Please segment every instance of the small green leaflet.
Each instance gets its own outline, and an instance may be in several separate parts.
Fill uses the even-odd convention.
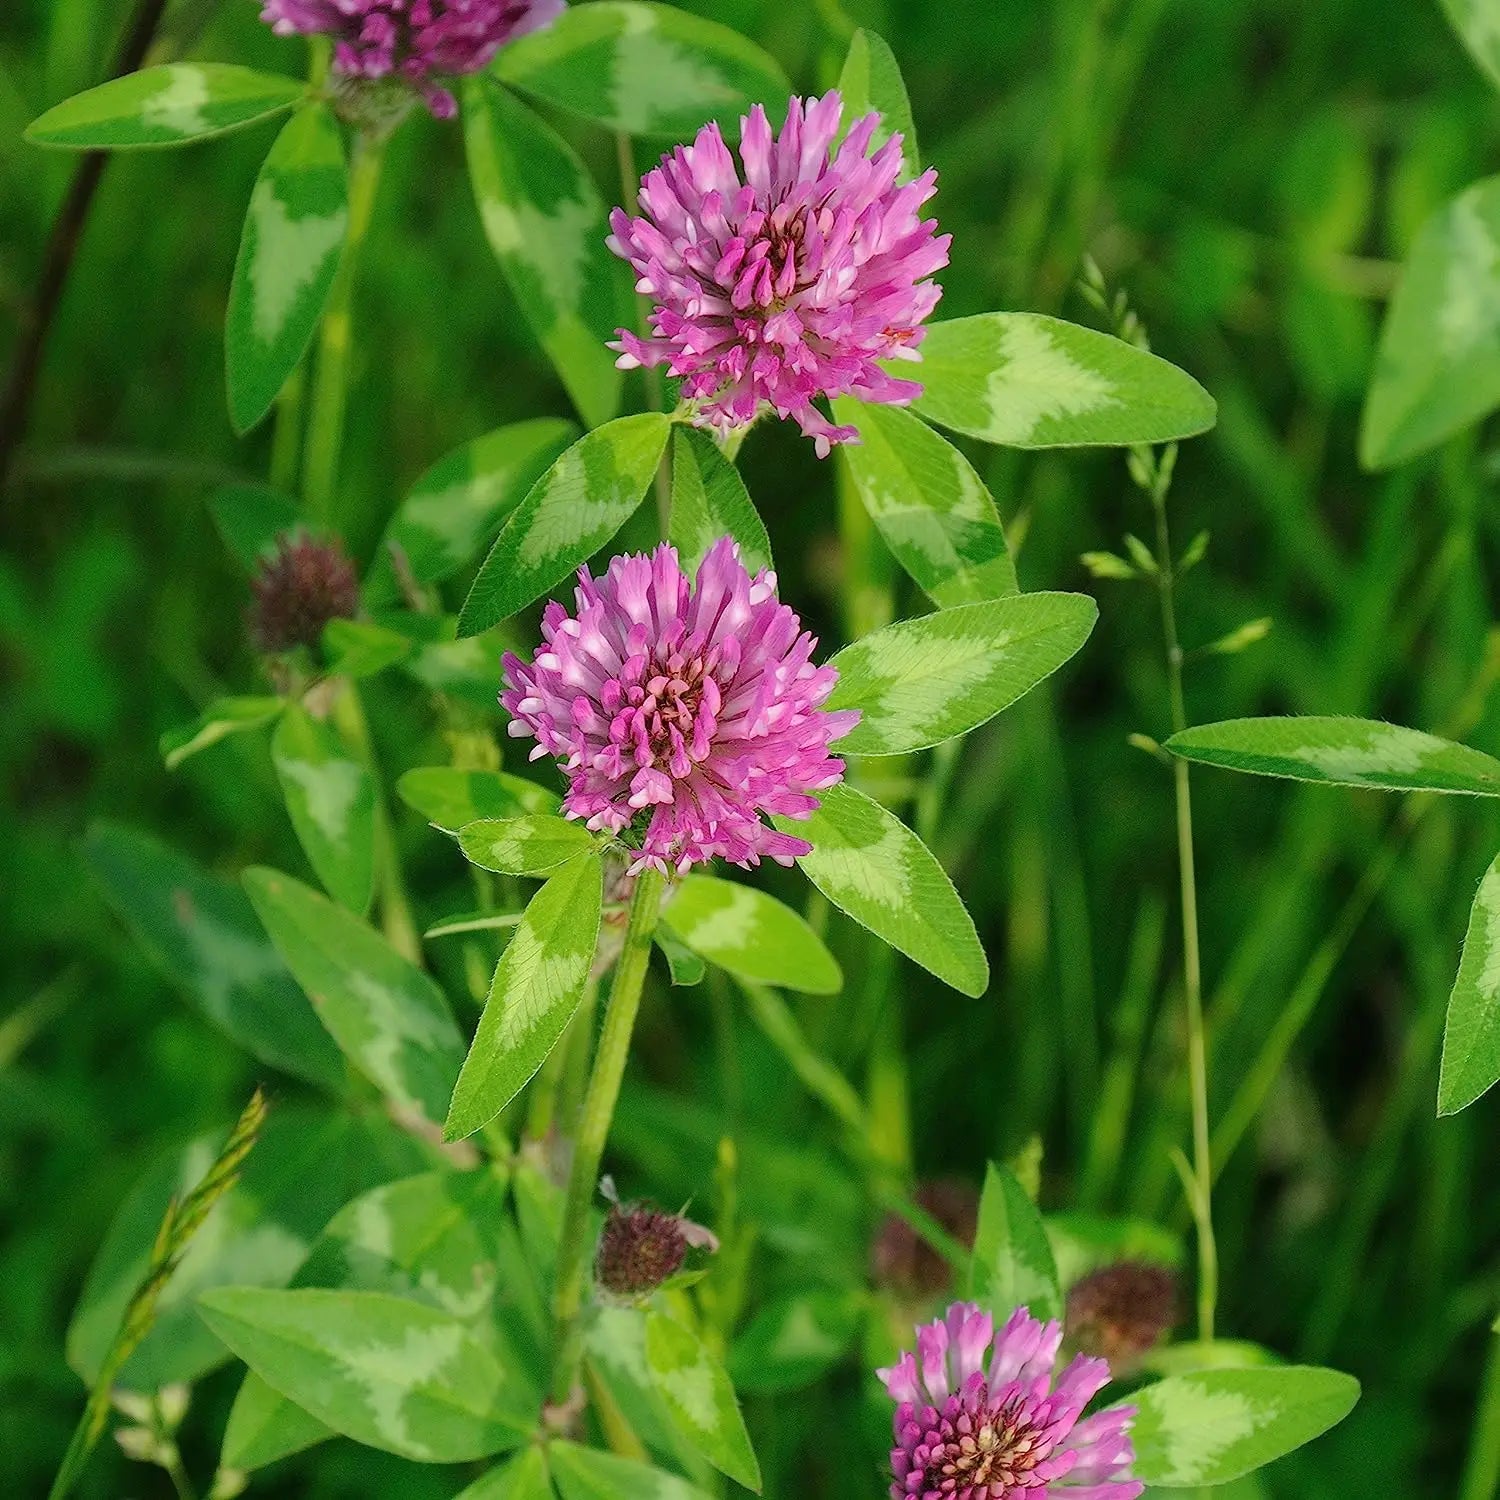
[[[425,973],[414,967],[369,926],[308,887],[275,870],[254,867],[243,874],[244,886],[274,944],[308,995],[327,1029],[355,1067],[398,1106],[434,1123],[442,1122],[463,1055],[463,1043],[441,991]]]
[[[599,2],[567,9],[550,27],[521,38],[501,51],[495,69],[507,83],[623,134],[690,138],[707,120],[718,119],[728,136],[752,103],[761,102],[774,122],[780,124],[790,88],[777,62],[737,32],[666,4]]]
[[[578,858],[554,875],[533,898],[496,968],[486,1006],[453,1093],[444,1134],[450,1140],[465,1138],[493,1119],[535,1074],[561,1036],[581,1000],[594,958],[602,910],[602,863],[595,857]]]
[[[116,149],[173,146],[235,130],[290,109],[307,91],[303,82],[234,65],[214,63],[183,63],[153,67],[126,75],[64,101],[37,118],[24,134],[37,145],[85,149]]]
[[[1361,1390],[1356,1379],[1343,1373],[1316,1367],[1279,1366],[1260,1368],[1206,1370],[1170,1377],[1131,1395],[1128,1402],[1139,1409],[1130,1434],[1137,1455],[1132,1472],[1151,1487],[1181,1488],[1230,1482],[1283,1456],[1335,1426],[1354,1408]]]
[[[247,1371],[230,1411],[225,1428],[220,1464],[230,1468],[253,1470],[309,1448],[334,1436],[332,1429],[277,1392],[252,1371]]]
[[[348,187],[342,137],[329,107],[318,102],[299,110],[282,130],[262,168],[250,198],[231,285],[226,317],[226,374],[230,416],[236,432],[243,435],[262,420],[309,347],[340,260],[348,219]]]
[[[492,80],[476,74],[464,82],[464,128],[470,180],[484,230],[518,304],[588,427],[596,427],[618,412],[623,377],[605,343],[630,319],[618,262],[605,247],[608,233],[606,207],[586,167],[562,138],[524,104]]]
[[[208,501],[208,507],[216,528],[229,551],[247,571],[254,572],[262,558],[274,552],[278,537],[296,531],[302,524],[300,506],[294,498],[268,486],[255,484],[229,484],[215,491]]]
[[[1063,1304],[1054,1257],[1041,1216],[1012,1171],[992,1162],[988,1166],[980,1207],[969,1282],[969,1296],[994,1314],[1001,1323],[1018,1307],[1027,1307],[1034,1318],[1044,1321],[1062,1317]]]
[[[547,1446],[547,1456],[553,1478],[563,1500],[709,1500],[706,1493],[682,1477],[606,1452],[558,1439]]]
[[[672,440],[672,480],[669,540],[677,549],[684,572],[693,577],[710,546],[728,534],[740,544],[742,562],[751,575],[773,566],[769,539],[763,523],[735,466],[727,459],[709,433],[681,425],[674,430]]]
[[[347,1087],[347,1068],[298,985],[266,937],[246,896],[236,885],[208,874],[165,845],[123,826],[101,822],[92,826],[77,848],[108,902],[159,970],[194,1002],[207,1019],[262,1063],[336,1092]]]
[[[320,643],[329,673],[359,679],[370,677],[409,657],[414,649],[412,640],[400,632],[369,621],[335,617],[325,626]]]
[[[765,1305],[736,1337],[730,1352],[729,1369],[739,1390],[759,1394],[773,1394],[801,1390],[821,1379],[846,1356],[854,1342],[866,1312],[866,1295],[860,1290],[819,1288],[787,1294]]]
[[[531,1446],[491,1470],[462,1491],[453,1500],[556,1500],[549,1478],[547,1464],[542,1447]]]
[[[920,155],[907,90],[895,55],[881,36],[868,28],[855,31],[837,86],[845,102],[845,127],[873,111],[882,115],[882,123],[875,133],[874,147],[882,146],[894,133],[901,133],[904,167],[903,181],[921,173]]]
[[[655,1388],[682,1436],[716,1468],[749,1489],[760,1492],[761,1474],[728,1374],[695,1333],[654,1307],[645,1314],[645,1356]]]
[[[1438,1114],[1453,1115],[1477,1100],[1500,1079],[1500,856],[1485,873],[1472,907],[1459,970],[1449,1002],[1438,1093]]]
[[[1354,718],[1301,716],[1297,717],[1237,719],[1191,728],[1166,741],[1165,748],[1182,758],[1244,772],[1314,782],[1397,791],[1427,791],[1500,797],[1500,762],[1478,751],[1422,732],[1381,722]]]
[[[173,771],[190,757],[232,735],[259,729],[273,722],[284,710],[286,703],[282,698],[269,696],[224,697],[213,701],[192,723],[164,732],[160,739],[159,746],[166,768]]]
[[[1041,315],[1024,313],[991,313],[931,325],[921,348],[921,364],[901,367],[924,385],[925,392],[912,409],[939,425],[992,443],[1025,448],[1151,444],[1193,436],[1215,425],[1215,401],[1191,376],[1160,358],[1106,334]]]
[[[1495,0],[1440,0],[1451,22],[1476,62],[1495,86],[1500,87],[1500,14],[1496,11]]]
[[[347,750],[337,732],[327,723],[313,718],[298,704],[290,704],[280,719],[272,740],[272,757],[291,821],[308,860],[330,895],[350,911],[362,915],[368,908],[373,895],[376,791],[368,769]]]
[[[837,743],[840,755],[885,755],[918,751],[971,731],[1023,696],[1078,652],[1098,617],[1094,600],[1081,594],[1037,592],[961,606],[894,623],[844,648],[831,660],[840,677],[826,708],[862,710],[861,721]]]
[[[971,919],[940,864],[919,838],[889,811],[845,783],[821,792],[821,806],[808,820],[772,819],[779,830],[813,843],[813,851],[797,861],[811,881],[835,906],[960,992],[973,996],[983,994],[989,983],[989,965]]]
[[[1474,184],[1432,217],[1418,234],[1397,290],[1389,305],[1363,415],[1360,437],[1360,461],[1371,470],[1400,465],[1500,407],[1500,285],[1495,274],[1500,252],[1500,176]],[[1493,33],[1500,52],[1500,26]]]
[[[696,873],[685,878],[671,896],[664,915],[672,933],[693,952],[743,979],[809,993],[834,993],[842,987],[841,969],[822,941],[798,914],[755,887]]]
[[[692,987],[701,983],[706,975],[706,962],[682,942],[665,922],[660,921],[653,934],[653,942],[667,963],[671,985],[678,987]]]
[[[442,830],[455,834],[465,826],[485,818],[512,818],[528,813],[555,814],[561,805],[558,795],[535,783],[506,773],[441,767],[421,767],[405,773],[397,783],[397,794],[415,811]]]
[[[658,412],[618,418],[591,432],[567,450],[541,478],[503,528],[477,576],[459,618],[459,635],[475,635],[532,603],[607,543],[636,509],[662,457],[671,427],[670,418]]]
[[[399,596],[396,559],[404,575],[420,586],[439,582],[468,565],[492,539],[495,531],[551,464],[580,434],[576,423],[558,418],[539,418],[506,425],[461,446],[438,461],[417,481],[391,520],[364,585],[365,599],[374,604],[388,603]]]
[[[486,819],[467,824],[459,831],[459,845],[470,863],[494,872],[517,875],[543,875],[551,873],[576,856],[590,852],[595,846],[594,836],[581,823],[546,814],[533,814],[513,818]]]
[[[866,404],[847,396],[832,402],[835,421],[858,428],[862,441],[839,448],[863,503],[894,556],[937,605],[944,607],[1015,594],[1017,581],[1007,539],[993,498],[968,460],[939,433],[904,409]]]
[[[424,1304],[376,1292],[310,1289],[286,1291],[249,1287],[223,1287],[199,1298],[200,1314],[224,1342],[273,1388],[334,1430],[367,1445],[420,1462],[464,1462],[521,1445],[537,1418],[527,1387],[497,1361],[454,1316]]]

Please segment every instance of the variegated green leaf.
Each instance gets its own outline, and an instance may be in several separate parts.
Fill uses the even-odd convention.
[[[325,1224],[350,1194],[430,1165],[430,1152],[386,1119],[283,1103],[272,1111],[237,1181],[200,1228],[157,1304],[155,1321],[120,1373],[126,1389],[152,1391],[175,1381],[192,1381],[225,1362],[229,1352],[198,1316],[193,1299],[205,1288],[228,1284],[285,1285]],[[129,1302],[145,1272],[166,1206],[200,1180],[223,1144],[223,1135],[213,1132],[158,1160],[127,1196],[91,1266],[67,1335],[68,1362],[89,1384],[95,1380]]]
[[[232,131],[285,111],[305,95],[307,85],[297,80],[258,72],[236,65],[213,63],[179,63],[148,68],[105,83],[54,106],[30,125],[25,138],[38,145],[85,149],[117,149],[172,146]]]
[[[260,422],[305,354],[320,318],[339,262],[348,221],[348,187],[342,137],[330,108],[318,102],[299,110],[281,132],[259,174],[249,202],[229,295],[225,333],[227,389],[231,421],[241,435]]]
[[[245,887],[271,939],[314,1005],[325,1026],[356,1069],[401,1108],[435,1123],[442,1121],[463,1056],[463,1043],[441,991],[427,975],[413,966],[369,926],[308,887],[273,869],[252,868],[243,875]]]
[[[595,857],[582,857],[559,870],[532,899],[496,969],[487,1003],[452,1097],[444,1133],[450,1141],[470,1135],[494,1118],[534,1075],[561,1036],[581,1000],[594,958],[602,910],[602,863]]]
[[[590,5],[570,7],[552,26],[520,39],[501,52],[495,67],[504,80],[551,103],[624,134],[688,138],[709,119],[719,119],[727,132],[752,104],[760,101],[778,121],[787,101],[788,85],[778,63],[736,31],[667,5],[600,0]]]
[[[290,704],[280,719],[272,741],[272,756],[291,821],[308,860],[329,894],[349,910],[362,915],[367,910],[373,894],[376,790],[368,769],[348,751],[337,732],[326,722],[313,719],[300,704]]]
[[[459,635],[476,634],[532,603],[610,540],[636,509],[662,457],[672,423],[660,412],[618,418],[591,432],[567,450],[541,478],[503,528],[475,580],[459,618]]]
[[[748,980],[810,993],[834,993],[843,985],[840,966],[817,935],[798,914],[757,888],[696,873],[683,880],[672,895],[664,915],[670,929],[687,947],[718,966]]]
[[[554,814],[561,807],[559,795],[533,782],[504,772],[465,770],[449,767],[421,767],[405,773],[397,783],[397,791],[402,800],[439,829],[455,834],[464,826],[486,818],[512,818],[531,813]]]
[[[420,586],[440,582],[473,561],[539,478],[580,434],[576,423],[558,418],[539,418],[507,425],[463,445],[437,462],[417,481],[392,518],[364,585],[366,598],[374,603],[388,602],[399,594],[397,571]]]
[[[266,937],[246,896],[236,885],[208,874],[167,846],[143,834],[112,824],[95,824],[78,846],[83,859],[107,900],[162,974],[185,993],[210,1021],[262,1063],[334,1091],[343,1091],[348,1075],[343,1060],[287,968]]]
[[[1496,86],[1500,88],[1500,7],[1492,0],[1440,0],[1454,27],[1476,62]]]
[[[672,442],[672,483],[669,540],[677,548],[684,571],[691,577],[712,545],[727,534],[740,544],[742,561],[751,574],[773,566],[769,539],[764,525],[735,466],[725,457],[712,437],[702,431],[681,425],[674,432]]]
[[[1215,424],[1215,402],[1191,376],[1164,360],[1108,335],[1039,314],[991,313],[931,325],[921,348],[921,364],[902,368],[920,380],[926,390],[913,409],[936,424],[997,444],[1026,448],[1160,443],[1199,434]]]
[[[1063,1305],[1056,1265],[1042,1217],[1013,1173],[1004,1167],[990,1162],[981,1199],[969,1281],[969,1297],[994,1313],[1001,1322],[1020,1306],[1028,1307],[1033,1317],[1043,1321],[1061,1317]]]
[[[334,1430],[363,1443],[420,1462],[465,1462],[520,1445],[537,1419],[529,1387],[476,1340],[460,1319],[420,1302],[373,1292],[312,1289],[284,1291],[242,1286],[217,1288],[198,1299],[202,1316],[219,1337],[268,1384]]]
[[[858,29],[854,35],[837,85],[845,101],[845,126],[873,111],[881,114],[882,124],[874,136],[875,146],[883,145],[894,133],[901,133],[906,178],[914,177],[921,172],[920,156],[908,93],[895,55],[881,36],[869,29]]]
[[[1456,1114],[1483,1095],[1500,1079],[1500,857],[1496,858],[1484,876],[1472,907],[1459,970],[1449,1002],[1438,1093],[1439,1115]]]
[[[1500,407],[1500,176],[1470,186],[1424,225],[1412,248],[1401,283],[1389,305],[1362,420],[1359,457],[1368,468],[1385,469],[1407,461]]]
[[[274,552],[278,536],[296,531],[302,522],[301,509],[296,499],[268,486],[255,484],[231,484],[220,487],[209,499],[208,507],[216,528],[229,551],[247,571],[254,572],[263,558]]]
[[[1500,761],[1473,749],[1422,732],[1378,721],[1337,717],[1298,716],[1231,720],[1191,728],[1170,738],[1164,747],[1181,758],[1243,772],[1313,782],[1396,791],[1427,791],[1500,797]]]
[[[471,184],[486,235],[519,306],[587,425],[593,428],[618,412],[623,377],[605,344],[630,317],[620,281],[620,263],[606,250],[607,222],[606,207],[588,171],[565,141],[529,108],[490,79],[475,74],[464,83],[464,129]]]
[[[273,722],[287,706],[284,699],[272,696],[223,697],[214,701],[191,723],[165,732],[160,738],[159,746],[166,768],[173,771],[190,757],[232,735],[256,730]]]
[[[840,678],[826,706],[830,709],[859,708],[862,719],[838,744],[839,754],[885,755],[915,751],[967,733],[1013,703],[1071,658],[1086,640],[1098,615],[1096,603],[1086,595],[1038,592],[964,605],[892,624],[844,648],[831,660]]]
[[[839,449],[864,505],[897,560],[934,602],[943,607],[1016,594],[1017,580],[1005,533],[992,497],[972,465],[953,445],[920,419],[901,408],[873,405],[842,396],[832,403],[836,422],[857,427],[862,441]]]
[[[583,824],[547,814],[531,814],[512,818],[479,820],[466,825],[459,831],[459,844],[466,858],[472,863],[488,870],[515,875],[543,875],[551,873],[571,859],[595,848],[595,838]]]
[[[531,1446],[491,1470],[462,1491],[454,1500],[555,1500],[555,1493],[549,1478],[547,1462],[542,1447]]]
[[[1130,1433],[1136,1456],[1131,1472],[1151,1487],[1178,1488],[1226,1483],[1276,1460],[1317,1437],[1344,1419],[1357,1403],[1361,1388],[1353,1376],[1317,1367],[1281,1366],[1260,1368],[1204,1370],[1168,1378],[1131,1395],[1129,1402],[1139,1410]]]
[[[808,820],[772,819],[781,831],[813,843],[813,852],[798,859],[801,868],[831,902],[882,939],[961,992],[974,996],[984,993],[989,981],[988,964],[972,921],[942,867],[918,837],[885,808],[844,783],[821,792],[822,805]]]
[[[723,1367],[695,1333],[657,1309],[645,1314],[645,1357],[656,1389],[682,1436],[720,1471],[751,1490],[760,1491],[761,1473],[729,1378]]]
[[[801,1390],[821,1379],[846,1356],[854,1342],[866,1313],[866,1296],[861,1290],[817,1288],[785,1294],[763,1307],[736,1337],[729,1356],[729,1369],[739,1389],[753,1394],[774,1394]]]
[[[708,1500],[706,1493],[682,1477],[601,1450],[558,1439],[547,1446],[547,1456],[553,1479],[563,1500]]]
[[[474,1337],[523,1378],[528,1373],[496,1321],[496,1299],[501,1290],[496,1236],[506,1195],[506,1180],[492,1171],[472,1173],[448,1170],[425,1173],[379,1187],[348,1202],[324,1229],[294,1279],[293,1286],[385,1292],[427,1303],[460,1318]],[[223,1461],[228,1466],[253,1470],[332,1435],[331,1430],[249,1372],[242,1384],[226,1427]]]

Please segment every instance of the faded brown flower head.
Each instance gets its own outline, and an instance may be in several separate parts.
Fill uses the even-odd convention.
[[[1179,1319],[1179,1298],[1177,1278],[1168,1268],[1143,1262],[1124,1261],[1101,1268],[1077,1282],[1067,1295],[1066,1334],[1069,1344],[1081,1352],[1105,1358],[1115,1372],[1132,1367],[1169,1332]]]
[[[914,1301],[946,1294],[952,1288],[952,1269],[946,1260],[922,1239],[902,1218],[893,1213],[886,1215],[871,1250],[871,1274],[876,1284]],[[935,1179],[919,1184],[913,1194],[914,1201],[965,1247],[972,1246],[977,1227],[979,1196],[972,1183],[959,1179]]]
[[[279,654],[300,645],[315,647],[330,619],[354,617],[358,607],[358,585],[355,571],[338,541],[299,533],[278,536],[275,554],[262,559],[252,580],[254,598],[247,615],[247,627],[253,646],[263,654]]]
[[[617,1297],[634,1298],[650,1293],[682,1268],[690,1248],[716,1252],[719,1242],[708,1229],[678,1214],[667,1214],[646,1203],[622,1204],[611,1178],[605,1177],[600,1189],[611,1205],[600,1238],[595,1261],[595,1275],[599,1286]]]

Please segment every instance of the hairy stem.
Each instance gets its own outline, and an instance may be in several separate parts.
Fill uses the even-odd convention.
[[[303,499],[309,516],[324,523],[335,519],[336,493],[348,395],[348,368],[352,337],[352,302],[361,248],[371,222],[384,152],[384,140],[365,133],[356,140],[350,170],[348,227],[345,245],[321,325],[306,436],[303,477]]]
[[[590,1212],[601,1162],[625,1070],[664,887],[664,876],[649,866],[638,876],[631,902],[624,941],[611,984],[601,1035],[576,1137],[559,1248],[554,1306],[556,1330],[552,1395],[555,1402],[567,1401],[575,1385],[581,1361],[581,1316],[590,1248]]]

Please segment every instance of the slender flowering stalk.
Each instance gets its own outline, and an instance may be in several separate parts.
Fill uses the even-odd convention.
[[[715,122],[669,155],[641,183],[639,218],[616,209],[609,246],[635,268],[638,290],[654,299],[650,338],[621,329],[616,344],[621,368],[665,366],[695,406],[694,419],[726,436],[749,425],[766,406],[796,421],[826,457],[832,444],[857,440],[855,428],[834,426],[812,403],[817,397],[852,394],[871,402],[905,405],[921,395],[921,384],[889,376],[879,360],[917,360],[926,322],[942,292],[931,276],[947,263],[950,240],[918,212],[937,190],[935,170],[901,186],[901,137],[895,135],[871,155],[878,114],[856,120],[836,150],[844,103],[836,90],[816,100],[793,99],[780,136],[774,137],[761,105],[744,118],[738,164]]]
[[[762,813],[805,819],[819,804],[815,794],[841,781],[844,763],[829,754],[829,745],[857,723],[858,711],[827,712],[820,707],[836,685],[837,671],[811,662],[816,640],[777,598],[774,572],[747,573],[734,541],[723,537],[707,554],[692,585],[669,545],[649,555],[617,556],[599,580],[581,568],[574,615],[555,601],[543,613],[544,646],[530,665],[507,653],[502,703],[511,715],[510,734],[537,739],[531,757],[556,756],[569,780],[563,812],[595,829],[618,834],[636,850],[631,872],[651,866],[667,875],[716,858],[751,866],[765,856],[787,865],[812,846],[765,823]]]
[[[549,25],[564,8],[564,0],[264,0],[261,18],[278,33],[325,34],[334,40],[334,72],[345,79],[402,83],[423,97],[434,115],[447,119],[457,111],[454,96],[436,80],[442,77],[474,73],[485,68],[502,46],[520,35]]]
[[[972,1303],[954,1303],[943,1318],[917,1329],[917,1353],[905,1352],[895,1366],[877,1372],[895,1402],[892,1500],[1123,1500],[1136,1500],[1145,1486],[1129,1475],[1135,1454],[1128,1434],[1135,1408],[1111,1407],[1083,1419],[1082,1411],[1111,1379],[1108,1363],[1082,1354],[1057,1370],[1063,1328],[1056,1322],[1041,1323],[1019,1307],[997,1335],[991,1315]]]

